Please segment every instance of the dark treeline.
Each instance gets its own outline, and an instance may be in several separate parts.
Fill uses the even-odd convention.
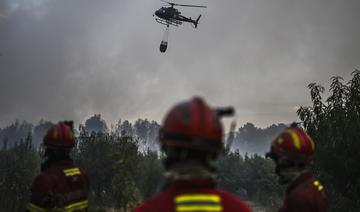
[[[158,151],[144,150],[140,151],[140,142],[138,137],[126,135],[124,131],[120,134],[113,132],[93,132],[89,134],[84,130],[80,130],[77,139],[77,145],[72,154],[73,159],[86,170],[91,181],[90,204],[92,210],[101,211],[111,208],[116,208],[124,210],[128,210],[144,199],[150,197],[161,189],[164,184],[161,156]],[[279,205],[281,197],[281,189],[276,182],[276,178],[273,172],[273,165],[271,161],[259,156],[242,156],[237,152],[223,152],[215,165],[219,170],[218,180],[221,187],[229,191],[240,195],[246,199],[275,208]],[[22,140],[9,148],[3,147],[0,151],[0,187],[1,191],[0,196],[0,211],[23,211],[29,196],[29,190],[32,179],[38,174],[41,160],[39,153],[31,141],[30,133],[26,140]]]
[[[79,129],[75,129],[77,136],[81,130],[82,131],[91,134],[92,132],[99,133],[113,133],[124,136],[128,136],[137,138],[139,142],[139,147],[141,151],[149,149],[153,151],[159,151],[159,147],[157,143],[158,135],[158,131],[160,126],[157,122],[144,119],[139,119],[132,123],[127,120],[119,120],[118,123],[109,127],[107,123],[102,119],[100,114],[96,114],[85,121],[85,123],[79,126]],[[256,127],[253,123],[247,123],[236,130],[231,148],[233,152],[237,150],[242,154],[256,154],[263,155],[268,150],[271,140],[287,126],[283,124],[276,125],[274,124],[264,129]],[[22,122],[18,121],[6,127],[0,129],[0,145],[3,144],[10,147],[22,139],[26,139],[29,133],[32,135],[32,142],[36,147],[41,143],[42,139],[46,132],[53,124],[52,122],[41,120],[36,126],[25,121]]]
[[[159,150],[156,143],[157,137],[157,133],[160,126],[157,122],[141,119],[136,120],[133,124],[127,120],[121,121],[120,119],[117,124],[113,125],[109,128],[106,122],[102,119],[100,114],[96,114],[86,120],[84,124],[79,125],[79,129],[75,129],[75,133],[78,137],[80,131],[86,132],[87,134],[96,133],[115,133],[119,135],[124,135],[128,136],[135,137],[141,142],[141,148],[144,149]],[[21,140],[24,140],[30,133],[32,137],[32,144],[37,147],[42,141],[43,137],[47,131],[54,123],[48,121],[42,120],[36,125],[34,125],[25,121],[18,121],[3,128],[0,128],[0,145],[4,145],[8,147],[11,147]]]
[[[126,210],[132,208],[135,204],[159,191],[164,184],[162,173],[161,155],[156,144],[158,126],[156,122],[139,119],[133,124],[127,121],[119,121],[116,125],[108,127],[100,115],[94,115],[76,130],[77,145],[72,154],[75,161],[85,168],[91,180],[90,205],[93,210],[101,211],[110,208],[116,208]],[[360,71],[354,71],[350,82],[344,83],[342,77],[333,77],[328,98],[324,101],[322,95],[324,87],[314,83],[309,85],[313,105],[308,107],[302,107],[298,110],[298,114],[306,130],[313,138],[316,143],[317,147],[313,169],[317,178],[321,180],[324,185],[328,200],[330,211],[357,211],[360,206],[360,167],[358,163],[360,159],[358,152],[360,144]],[[246,124],[235,132],[233,148],[226,148],[215,165],[219,171],[218,180],[220,187],[226,190],[239,195],[250,201],[266,206],[269,211],[274,211],[281,203],[283,189],[277,182],[272,161],[256,154],[241,154],[236,148],[242,148],[249,152],[263,152],[267,150],[272,139],[285,125],[274,125],[265,129],[260,129],[251,124]],[[25,122],[18,122],[0,130],[2,144],[0,148],[0,211],[23,211],[29,196],[29,187],[34,177],[38,174],[41,161],[38,148],[41,138],[51,124],[50,122],[42,121],[35,126]]]
[[[322,94],[325,90],[323,86],[313,83],[309,85],[313,105],[309,107],[302,107],[298,110],[298,114],[305,128],[317,144],[317,151],[315,158],[314,170],[325,186],[330,207],[334,211],[359,211],[360,205],[360,156],[359,152],[360,148],[360,70],[355,70],[352,74],[352,79],[346,83],[340,76],[332,77],[330,88],[330,94],[324,102]]]
[[[40,168],[40,159],[39,154],[32,144],[32,139],[30,133],[25,140],[22,139],[10,148],[7,148],[5,144],[0,150],[0,211],[24,211],[25,204],[28,199],[30,194],[29,190],[33,179],[39,172]]]
[[[232,150],[239,150],[240,153],[244,154],[246,153],[251,154],[255,154],[264,155],[269,149],[270,142],[283,130],[286,128],[286,124],[274,124],[268,127],[263,129],[261,128],[257,128],[254,124],[250,123],[246,123],[245,125],[239,128],[234,134],[234,141],[232,145]]]

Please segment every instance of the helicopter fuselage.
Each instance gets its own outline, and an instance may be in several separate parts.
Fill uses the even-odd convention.
[[[179,14],[182,14],[176,9],[172,7],[163,7],[161,8],[155,12],[155,15],[161,19],[165,20],[168,24],[172,24],[173,23],[177,25],[181,24],[181,22],[186,22],[195,23],[195,21],[190,18],[185,17]]]
[[[163,7],[161,8],[155,12],[155,15],[159,17],[160,18],[167,20],[172,19],[170,18],[176,19],[177,17],[180,13],[177,9],[170,7]]]

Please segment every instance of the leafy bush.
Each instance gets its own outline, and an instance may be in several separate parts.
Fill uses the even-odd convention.
[[[309,107],[302,107],[298,110],[298,114],[308,132],[314,140],[317,146],[315,158],[314,171],[319,177],[325,186],[326,191],[330,205],[330,209],[336,211],[357,211],[360,207],[360,167],[358,163],[360,160],[360,154],[357,153],[360,147],[360,70],[355,70],[352,74],[352,79],[344,85],[343,78],[337,76],[332,78],[329,96],[324,103],[322,95],[325,89],[320,85],[313,83],[309,85],[310,92],[313,105]]]

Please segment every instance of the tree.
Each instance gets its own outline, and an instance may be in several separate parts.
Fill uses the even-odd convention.
[[[108,134],[96,133],[90,134],[92,135],[88,135],[83,130],[77,140],[78,145],[75,151],[73,152],[75,161],[86,170],[90,180],[90,204],[94,206],[103,206],[110,205],[113,201],[111,192],[112,186],[111,182],[114,176],[116,171],[114,166],[114,162],[111,154],[113,146],[113,142]]]
[[[78,146],[73,154],[76,162],[86,170],[90,180],[90,203],[92,207],[110,207],[114,206],[126,210],[130,205],[139,202],[139,195],[138,186],[136,183],[137,173],[140,158],[138,150],[137,141],[131,137],[127,136],[120,136],[116,134],[100,133],[93,133],[89,136],[85,131],[81,131],[78,140]]]
[[[338,76],[331,78],[330,94],[324,103],[321,96],[325,89],[320,85],[313,83],[309,85],[310,92],[313,105],[309,107],[301,107],[298,111],[298,116],[303,122],[304,127],[314,140],[317,147],[315,158],[314,172],[322,179],[325,186],[327,186],[327,192],[331,209],[338,211],[357,211],[360,206],[360,168],[358,164],[360,157],[357,151],[360,147],[359,139],[360,135],[360,112],[359,108],[360,102],[360,70],[355,70],[352,74],[352,78],[348,83],[344,84],[342,78]]]
[[[41,120],[34,128],[33,133],[33,143],[35,146],[39,146],[42,142],[42,140],[49,128],[50,129],[53,125],[53,123],[48,121]]]
[[[163,167],[161,161],[162,160],[158,157],[158,153],[149,150],[140,155],[140,162],[136,180],[141,194],[142,199],[146,199],[149,198],[159,191],[164,179],[163,179],[162,175],[163,171]]]
[[[30,195],[30,187],[32,182],[34,178],[38,173],[40,160],[39,155],[35,148],[33,148],[31,134],[29,133],[25,140],[22,139],[10,148],[0,150],[0,191],[1,189],[0,198],[0,211],[24,211],[27,202]]]
[[[4,141],[3,140],[6,136],[8,144],[8,146],[14,146],[16,142],[20,141],[22,139],[26,139],[27,135],[32,132],[32,128],[33,128],[32,124],[29,123],[24,121],[22,122],[16,120],[16,122],[8,126],[3,129],[0,129],[0,141]]]
[[[105,133],[109,132],[109,130],[105,121],[105,120],[102,119],[100,114],[96,114],[94,115],[85,121],[85,128],[86,132],[91,134],[92,132],[99,133]]]
[[[266,159],[255,154],[250,157],[247,155],[241,156],[238,151],[235,152],[227,152],[226,154],[222,154],[215,163],[218,171],[218,179],[219,187],[227,191],[240,196],[248,200],[254,201],[266,206],[269,210],[274,210],[279,207],[281,201],[283,188],[277,183],[277,178],[274,173],[274,164],[270,159]]]
[[[269,146],[271,142],[287,125],[281,124],[275,125],[275,124],[263,129],[255,127],[255,125],[251,123],[246,123],[244,126],[239,128],[237,132],[235,132],[234,139],[234,149],[238,149],[241,153],[258,154],[262,155],[269,150]]]

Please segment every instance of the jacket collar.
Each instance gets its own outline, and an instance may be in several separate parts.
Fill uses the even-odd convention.
[[[291,183],[287,189],[287,193],[291,192],[291,191],[299,185],[305,182],[309,181],[309,180],[314,178],[311,172],[309,171],[307,171],[301,174]]]
[[[59,167],[65,166],[69,166],[73,165],[73,161],[70,159],[65,159],[67,160],[56,161],[52,161],[48,160],[44,162],[41,166],[41,171],[43,172],[47,170],[47,169]]]
[[[208,188],[212,188],[216,186],[216,183],[214,179],[210,177],[204,178],[199,177],[197,178],[193,177],[195,178],[183,179],[179,179],[172,181],[168,182],[165,186],[166,189],[176,189],[174,190],[181,189],[189,189],[187,188],[193,189]]]

